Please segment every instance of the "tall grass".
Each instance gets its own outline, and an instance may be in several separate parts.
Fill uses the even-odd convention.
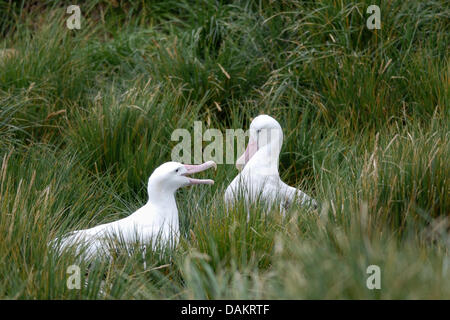
[[[450,11],[445,1],[198,1],[79,1],[83,15],[82,30],[68,30],[65,25],[67,1],[43,1],[31,7],[27,2],[0,1],[0,50],[14,48],[18,53],[0,58],[0,297],[10,299],[119,299],[320,298],[381,299],[450,298],[449,244],[450,221],[448,52]],[[69,250],[59,256],[46,246],[50,240],[69,231],[123,218],[147,202],[146,185],[149,174],[160,164],[169,160],[175,142],[169,138],[176,127],[193,131],[194,121],[202,121],[204,127],[247,129],[252,118],[261,113],[271,114],[282,124],[285,138],[279,164],[283,180],[302,189],[318,200],[321,206],[314,212],[293,206],[285,217],[276,210],[257,206],[250,209],[250,220],[243,202],[227,213],[223,203],[224,189],[237,173],[233,165],[220,165],[213,177],[216,185],[182,189],[177,195],[180,218],[181,241],[176,249],[146,253],[147,270],[139,253],[118,255],[112,263],[87,264]],[[68,266],[79,262],[86,285],[79,290],[71,290],[66,286]],[[371,4],[381,5],[382,30],[367,30],[365,9]],[[382,271],[382,290],[368,290],[366,268],[375,263]]]

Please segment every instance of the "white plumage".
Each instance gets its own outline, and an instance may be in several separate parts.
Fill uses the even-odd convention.
[[[250,126],[250,133],[248,145],[244,153],[236,162],[236,167],[241,171],[233,180],[227,188],[225,194],[225,203],[232,206],[238,197],[243,197],[248,204],[262,199],[268,206],[279,200],[283,210],[295,201],[301,205],[316,207],[317,203],[315,200],[302,191],[286,184],[280,179],[278,168],[279,164],[279,157],[283,140],[283,133],[280,124],[272,117],[265,115],[260,115],[253,120]]]
[[[50,244],[60,250],[74,245],[79,249],[84,248],[83,254],[88,258],[104,255],[109,256],[109,251],[114,240],[127,244],[152,242],[154,248],[158,244],[164,246],[174,246],[178,243],[179,235],[179,222],[177,205],[175,199],[175,191],[181,187],[196,184],[213,184],[214,180],[189,178],[188,175],[217,166],[212,160],[200,165],[186,165],[175,162],[167,162],[155,169],[148,181],[148,202],[142,207],[126,218],[87,229],[74,231],[61,239],[55,239]]]

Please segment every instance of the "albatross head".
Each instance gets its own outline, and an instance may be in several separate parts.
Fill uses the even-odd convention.
[[[261,150],[264,150],[264,154],[262,159],[264,159],[274,164],[278,165],[278,159],[282,144],[283,138],[283,133],[280,124],[273,118],[267,115],[260,115],[253,119],[250,125],[249,136],[249,142],[244,153],[236,162],[236,166],[238,170],[242,170],[252,157]]]
[[[215,181],[208,179],[200,179],[190,178],[189,175],[200,172],[212,167],[216,168],[217,166],[214,161],[209,161],[202,164],[196,165],[189,165],[176,162],[167,162],[156,168],[150,177],[148,183],[148,191],[149,195],[156,192],[166,192],[173,193],[181,187],[197,184],[207,184],[212,185]]]

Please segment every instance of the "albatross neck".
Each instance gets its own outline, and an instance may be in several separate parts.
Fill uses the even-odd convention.
[[[253,156],[245,167],[244,169],[246,169],[249,171],[257,170],[259,173],[267,175],[279,175],[279,162],[280,148],[277,143],[270,143],[260,148]]]
[[[156,183],[158,182],[156,180],[155,183],[150,182],[148,186],[148,203],[150,203],[155,206],[162,207],[168,207],[175,206],[176,208],[175,193],[176,190],[169,190],[162,187],[160,183]]]

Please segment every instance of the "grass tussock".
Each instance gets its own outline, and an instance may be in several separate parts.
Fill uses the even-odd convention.
[[[449,241],[450,222],[448,49],[450,11],[445,1],[418,1],[78,1],[83,14],[81,30],[68,30],[65,25],[67,1],[12,2],[0,0],[0,251],[0,298],[15,299],[199,299],[358,298],[377,299],[450,298]],[[67,268],[79,259],[71,250],[59,257],[46,246],[51,239],[69,231],[119,219],[145,204],[147,178],[158,165],[168,160],[176,143],[170,140],[174,128],[193,130],[194,121],[202,121],[204,128],[247,128],[252,117],[262,113],[270,114],[282,124],[285,137],[279,166],[283,180],[312,194],[322,205],[314,212],[294,207],[283,217],[279,212],[258,206],[250,209],[250,220],[243,202],[227,214],[223,201],[224,189],[237,172],[232,165],[220,165],[214,177],[215,186],[183,189],[177,195],[180,217],[181,241],[176,249],[117,256],[112,263],[91,264],[86,284],[79,290],[67,289]],[[366,29],[366,8],[373,3],[381,7],[381,30]],[[379,265],[382,271],[381,290],[369,290],[366,286],[368,265]],[[88,265],[81,261],[83,283]]]

